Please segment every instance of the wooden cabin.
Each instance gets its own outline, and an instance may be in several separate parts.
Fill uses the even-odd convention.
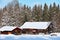
[[[24,23],[20,28],[22,29],[22,34],[36,34],[43,33],[47,34],[53,31],[51,30],[50,29],[54,26],[50,26],[51,24],[51,22],[28,22]]]
[[[12,30],[12,34],[19,35],[23,32],[22,31],[21,29],[17,27],[18,28],[16,28]]]
[[[17,35],[24,34],[37,34],[41,33],[48,34],[52,32],[53,30],[53,26],[51,22],[27,22],[25,23],[20,27],[6,26],[5,26],[1,28],[0,29],[0,33],[3,34],[13,34]]]
[[[20,32],[21,29],[17,27],[9,26],[5,26],[1,28],[0,29],[1,34],[15,34],[16,35],[21,34],[21,30]]]

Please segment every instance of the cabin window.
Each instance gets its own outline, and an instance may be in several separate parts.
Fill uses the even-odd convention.
[[[36,34],[36,30],[33,30],[33,34]]]
[[[16,33],[20,33],[20,31],[19,30],[15,30]]]
[[[33,32],[36,32],[36,30],[33,30]]]

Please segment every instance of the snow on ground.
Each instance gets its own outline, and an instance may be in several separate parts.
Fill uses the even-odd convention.
[[[18,35],[12,35],[14,34],[6,35],[0,34],[0,40],[60,40],[60,33],[50,33],[52,34],[47,35],[49,34],[44,35],[46,34],[40,35],[41,34],[37,35],[30,35],[26,34]]]

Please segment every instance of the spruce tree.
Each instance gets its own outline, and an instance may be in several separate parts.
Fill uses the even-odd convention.
[[[48,12],[48,7],[46,3],[45,3],[43,11],[43,21],[49,21],[49,16],[50,16]]]
[[[49,21],[52,21],[52,5],[50,3],[49,10],[48,14],[49,12]]]

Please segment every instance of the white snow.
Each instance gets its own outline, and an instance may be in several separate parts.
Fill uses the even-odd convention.
[[[10,34],[8,35],[4,35],[0,34],[0,39],[4,39],[5,40],[5,39],[9,40],[7,39],[11,40],[15,39],[13,40],[60,40],[60,36],[59,37],[58,34],[59,36],[60,34],[60,33],[51,33],[53,34],[57,34],[57,35],[57,36],[53,36],[46,34],[42,35],[38,34],[40,35],[32,35],[28,34],[16,35]],[[9,38],[10,38],[11,39],[9,39]],[[12,39],[12,38],[13,38],[14,39]]]
[[[29,28],[40,29],[45,29],[49,26],[51,22],[27,22],[23,24],[20,28],[23,28],[21,29],[25,28]]]
[[[9,26],[2,26],[4,27],[0,28],[0,31],[11,31],[17,27]]]

